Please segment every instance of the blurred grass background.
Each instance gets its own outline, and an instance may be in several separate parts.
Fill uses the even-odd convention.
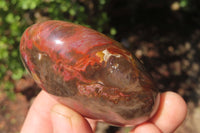
[[[19,46],[21,35],[27,27],[35,23],[51,19],[69,21],[90,27],[99,31],[121,42],[126,48],[135,53],[138,58],[142,60],[144,64],[151,73],[155,79],[161,92],[171,90],[180,94],[186,101],[192,110],[200,105],[199,96],[200,98],[200,32],[200,0],[153,0],[149,1],[145,0],[62,0],[0,0],[0,101],[2,117],[0,117],[0,120],[4,120],[9,119],[8,123],[0,123],[0,131],[9,132],[18,131],[20,126],[13,129],[7,128],[5,131],[5,126],[10,127],[9,124],[16,123],[17,119],[11,119],[12,115],[8,114],[7,105],[15,102],[14,106],[20,104],[19,99],[23,99],[22,96],[26,97],[26,101],[29,101],[34,92],[32,90],[37,87],[33,81],[28,77],[20,59],[19,52]],[[189,127],[185,126],[183,131],[193,132],[200,131],[198,127],[193,124]],[[24,80],[33,86],[31,87],[25,87]],[[190,116],[195,117],[191,114],[196,111],[192,111]],[[18,96],[19,92],[23,95]],[[8,101],[12,99],[11,103]],[[193,129],[198,128],[197,131]],[[2,116],[6,113],[5,117]],[[199,108],[197,112],[200,112]]]

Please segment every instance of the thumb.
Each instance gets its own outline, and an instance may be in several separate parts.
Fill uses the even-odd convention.
[[[81,115],[67,107],[60,104],[55,104],[57,105],[54,105],[51,111],[51,117],[53,129],[53,133],[86,133],[92,133],[92,130],[89,124],[86,119],[84,119]]]

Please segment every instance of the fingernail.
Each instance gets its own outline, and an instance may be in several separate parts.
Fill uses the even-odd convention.
[[[72,122],[71,117],[72,119],[73,114],[68,113],[70,112],[68,108],[62,105],[58,104],[59,105],[56,105],[52,108],[51,113],[52,122],[53,126],[54,133],[65,133],[63,132],[70,133],[68,132],[73,133]]]

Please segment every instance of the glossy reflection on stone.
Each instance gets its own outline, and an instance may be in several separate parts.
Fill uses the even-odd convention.
[[[150,75],[145,70],[142,64],[138,61],[134,55],[122,48],[121,44],[94,30],[78,25],[66,22],[52,20],[35,24],[28,28],[24,33],[21,39],[20,50],[22,60],[25,66],[39,86],[50,94],[62,103],[78,112],[83,116],[102,121],[115,125],[122,126],[127,126],[136,125],[150,119],[157,109],[159,102],[159,93]]]

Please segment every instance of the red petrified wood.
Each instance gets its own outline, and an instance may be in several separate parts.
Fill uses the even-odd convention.
[[[47,22],[38,23],[33,25],[26,30],[21,38],[20,51],[23,62],[25,66],[39,86],[50,94],[62,103],[78,112],[86,117],[103,121],[114,125],[123,126],[130,126],[139,124],[149,119],[156,112],[159,102],[159,93],[150,75],[145,70],[141,63],[136,58],[134,55],[122,48],[121,44],[96,31],[82,26],[67,22],[57,21],[45,21]]]

